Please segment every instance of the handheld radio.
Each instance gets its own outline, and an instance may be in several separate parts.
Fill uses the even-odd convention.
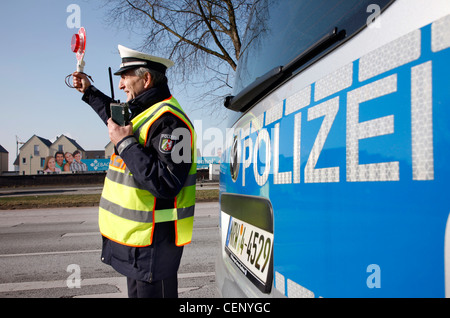
[[[111,71],[111,67],[108,68],[109,74],[110,85],[111,93],[111,97],[113,101],[110,105],[110,109],[111,117],[115,123],[121,126],[125,126],[129,124],[130,122],[130,118],[131,116],[129,108],[127,103],[120,103],[120,99],[116,102],[114,98],[114,92],[112,75]]]

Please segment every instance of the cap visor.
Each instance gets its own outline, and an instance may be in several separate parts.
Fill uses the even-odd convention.
[[[118,70],[113,74],[115,75],[120,75],[125,72],[129,70],[137,68],[137,66],[126,66],[128,67],[123,67]]]

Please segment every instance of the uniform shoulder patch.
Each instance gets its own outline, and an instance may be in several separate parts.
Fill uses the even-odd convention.
[[[159,151],[163,153],[169,153],[172,151],[173,147],[179,139],[179,136],[172,135],[168,134],[161,134],[160,138],[159,147]]]

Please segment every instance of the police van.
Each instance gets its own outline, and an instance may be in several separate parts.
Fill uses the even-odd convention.
[[[450,297],[450,0],[260,0],[255,2],[242,47],[233,94],[224,101],[231,118],[220,168],[220,252],[216,262],[216,284],[223,297]]]

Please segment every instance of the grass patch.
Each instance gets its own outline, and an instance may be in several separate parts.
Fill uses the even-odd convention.
[[[197,190],[196,193],[196,202],[215,202],[219,200],[219,190],[217,189],[213,189],[209,190]]]
[[[47,208],[70,207],[98,206],[101,194],[86,194],[78,195],[54,195],[26,196],[8,197],[0,198],[0,210],[26,209]],[[211,202],[218,201],[219,195],[219,190],[200,190],[196,192],[196,202]]]
[[[0,198],[0,210],[24,209],[67,207],[73,207],[94,206],[98,205],[100,198],[101,194],[87,194],[83,195],[52,195],[30,196],[24,196],[10,197]]]

